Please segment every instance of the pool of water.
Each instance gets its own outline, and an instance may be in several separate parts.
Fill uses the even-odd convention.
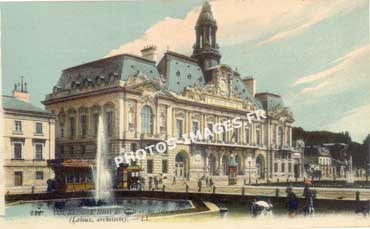
[[[140,198],[122,198],[118,199],[97,203],[90,199],[75,199],[63,200],[26,202],[12,205],[6,207],[6,219],[16,219],[28,217],[42,216],[47,217],[60,217],[83,216],[95,217],[110,216],[118,216],[143,215],[158,213],[164,213],[172,211],[186,210],[192,208],[191,202],[186,200],[167,200]]]

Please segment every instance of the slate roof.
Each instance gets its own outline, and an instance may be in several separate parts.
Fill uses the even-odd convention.
[[[240,76],[236,75],[235,74],[232,78],[232,90],[237,93],[240,93],[242,99],[249,99],[249,100],[257,105],[257,107],[262,108],[262,104],[260,101],[253,97],[251,93],[245,85]]]
[[[257,93],[256,96],[257,100],[259,100],[261,104],[262,104],[264,109],[269,110],[273,110],[279,107],[285,108],[287,106],[283,99],[280,95],[278,95],[271,93]]]
[[[166,52],[161,62],[165,65],[164,72],[160,72],[167,78],[165,87],[169,90],[174,92],[179,93],[183,92],[186,87],[191,87],[195,86],[196,82],[200,82],[201,85],[205,85],[205,82],[202,70],[198,64],[195,60],[189,57],[173,52]]]
[[[18,99],[13,96],[9,96],[3,95],[2,98],[2,102],[4,110],[11,110],[25,112],[32,112],[46,114],[51,115],[51,113],[38,107],[26,102],[22,101]]]
[[[73,84],[81,84],[84,80],[93,81],[98,78],[107,79],[112,76],[118,76],[122,80],[127,80],[130,75],[134,75],[141,72],[146,75],[151,79],[160,79],[159,73],[156,67],[154,62],[138,56],[126,54],[121,54],[123,55],[119,55],[95,61],[69,68],[63,70],[61,77],[57,84],[57,87],[63,89],[70,89]]]

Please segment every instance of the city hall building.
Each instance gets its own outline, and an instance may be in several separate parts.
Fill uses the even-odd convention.
[[[246,179],[301,176],[302,166],[301,154],[292,147],[292,130],[293,116],[279,95],[266,92],[256,93],[256,79],[246,77],[228,65],[221,63],[221,56],[217,42],[217,26],[209,4],[205,2],[195,26],[195,42],[192,55],[188,56],[168,50],[160,60],[156,61],[156,46],[149,46],[141,50],[142,56],[127,54],[118,55],[65,69],[51,94],[47,95],[44,103],[49,111],[56,115],[56,159],[49,161],[49,165],[54,169],[57,181],[72,190],[90,188],[91,178],[91,167],[95,164],[97,127],[99,116],[103,115],[109,140],[109,146],[106,155],[107,167],[111,169],[114,178],[118,172],[113,158],[123,152],[138,150],[173,137],[177,139],[176,148],[160,154],[149,155],[143,160],[137,161],[137,165],[142,169],[141,174],[144,178],[153,177],[162,177],[172,181],[174,175],[177,180],[187,179],[196,180],[203,176],[211,177],[215,180],[226,180],[229,172],[228,167],[232,160],[237,166],[238,181]],[[185,142],[182,135],[200,130],[202,135],[206,127],[212,129],[215,124],[238,117],[246,124],[246,113],[263,109],[266,113],[267,119],[253,120],[252,124],[204,139],[194,142]]]

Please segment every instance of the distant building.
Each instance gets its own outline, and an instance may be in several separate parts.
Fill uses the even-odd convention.
[[[345,172],[347,165],[348,157],[347,153],[348,145],[341,143],[326,143],[326,144],[311,146],[306,146],[304,152],[304,160],[306,171],[310,174],[315,173],[320,175],[324,177],[341,177],[345,176]]]
[[[13,96],[2,96],[4,123],[4,129],[3,131],[5,156],[4,157],[5,181],[5,192],[14,193],[31,193],[33,188],[34,192],[46,190],[48,179],[54,178],[53,171],[47,165],[47,160],[54,158],[55,138],[55,116],[48,112],[30,104],[29,101],[30,95],[27,91],[27,84],[22,82],[14,86]]]

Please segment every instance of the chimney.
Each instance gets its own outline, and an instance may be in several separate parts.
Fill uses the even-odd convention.
[[[244,78],[243,81],[244,84],[252,95],[254,97],[255,97],[256,91],[256,83],[255,79],[251,77],[246,77],[248,78]]]
[[[23,76],[21,76],[21,82],[17,84],[14,85],[13,94],[14,97],[18,99],[27,103],[29,103],[30,99],[30,95],[27,90],[27,83],[25,82],[23,82]]]
[[[156,61],[157,61],[157,57],[156,53],[157,47],[153,45],[148,45],[150,46],[145,46],[141,51],[142,57],[149,60]]]

